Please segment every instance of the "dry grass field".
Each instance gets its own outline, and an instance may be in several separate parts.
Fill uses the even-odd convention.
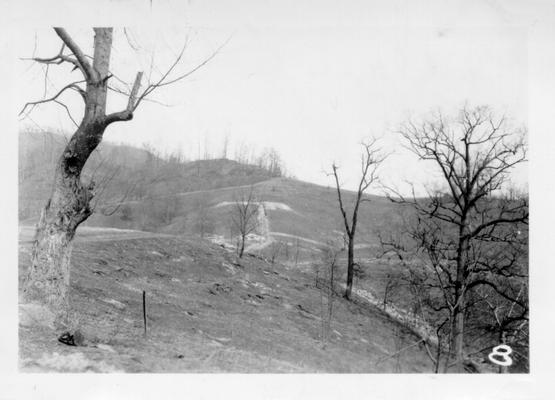
[[[308,263],[301,268],[279,263],[272,264],[260,257],[248,255],[238,262],[234,254],[218,245],[198,239],[136,232],[83,228],[78,235],[73,252],[71,284],[71,303],[81,316],[80,325],[85,338],[85,346],[74,347],[63,345],[56,340],[56,332],[50,327],[32,323],[20,326],[20,368],[24,371],[109,372],[114,371],[137,372],[360,372],[428,372],[432,368],[423,348],[414,345],[396,355],[397,351],[417,342],[419,338],[376,308],[370,308],[346,301],[340,297],[335,297],[330,339],[324,347],[322,340],[322,313],[320,289],[316,288],[313,270]],[[29,260],[29,229],[22,229],[20,235],[20,279],[24,276]],[[142,290],[146,292],[147,314],[147,337],[143,333]]]

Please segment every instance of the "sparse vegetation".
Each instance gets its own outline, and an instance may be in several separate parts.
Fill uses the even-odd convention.
[[[322,326],[321,337],[323,349],[331,339],[333,311],[333,304],[335,295],[335,280],[336,276],[337,262],[340,252],[345,249],[339,248],[333,241],[320,249],[322,256],[321,262],[318,266],[316,281],[316,286],[320,288],[321,308],[321,320]]]
[[[22,288],[21,349],[23,368],[41,370],[75,362],[77,370],[291,372],[525,372],[529,371],[528,194],[510,186],[512,169],[526,161],[526,132],[498,117],[487,107],[465,107],[453,118],[440,113],[404,124],[399,132],[412,156],[435,166],[440,178],[419,194],[390,189],[387,198],[366,193],[377,183],[386,155],[375,139],[362,143],[361,169],[353,192],[344,189],[338,164],[331,164],[332,189],[285,177],[285,166],[275,148],[259,150],[245,142],[232,143],[229,133],[223,143],[195,142],[196,160],[182,148],[163,153],[147,143],[140,149],[101,142],[105,131],[112,123],[127,121],[152,91],[181,80],[206,64],[218,51],[187,73],[169,78],[183,56],[183,50],[160,78],[143,85],[141,71],[126,91],[111,84],[116,78],[111,69],[112,28],[95,28],[93,56],[87,56],[64,29],[54,28],[63,48],[51,58],[32,57],[31,61],[48,66],[69,63],[84,79],[67,84],[54,96],[35,101],[23,106],[22,116],[49,102],[64,107],[77,130],[70,136],[40,132],[21,132],[19,154],[20,284]],[[62,343],[76,345],[93,358],[37,357],[40,351],[52,352],[54,346],[44,338],[54,336],[63,327]],[[79,94],[84,102],[83,118],[78,123],[58,97],[67,90]],[[492,366],[487,357],[494,345],[510,345],[513,366]],[[108,90],[125,96],[127,105],[118,112],[106,111]],[[148,293],[148,320],[140,303]],[[141,354],[126,343],[140,340]],[[176,347],[169,350],[162,346],[170,340]]]
[[[21,326],[20,365],[23,371],[126,372],[280,372],[394,372],[394,359],[377,364],[377,360],[388,355],[394,345],[391,333],[397,324],[379,311],[362,307],[337,297],[333,300],[333,323],[340,336],[332,331],[324,351],[321,344],[320,290],[314,287],[313,272],[269,263],[259,258],[246,256],[237,265],[235,254],[207,241],[131,231],[117,232],[102,228],[84,227],[77,234],[74,248],[71,298],[76,307],[82,310],[82,329],[87,346],[61,348],[52,338],[56,331],[45,326]],[[431,368],[428,358],[417,348],[410,348],[405,355],[403,371],[408,372],[424,372]],[[30,258],[30,239],[33,233],[30,229],[23,232],[20,262],[20,280],[24,277]],[[143,338],[142,289],[148,294],[148,338]],[[417,340],[411,332],[399,327],[399,340],[404,347]],[[82,363],[70,363],[66,356],[82,356]],[[60,363],[53,364],[54,351],[61,355]],[[201,274],[202,282],[198,283],[196,277]]]

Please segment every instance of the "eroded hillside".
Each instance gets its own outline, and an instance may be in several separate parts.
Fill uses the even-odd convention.
[[[23,371],[40,371],[219,372],[430,372],[430,362],[417,336],[375,308],[370,308],[335,297],[330,334],[325,347],[322,338],[322,292],[316,285],[313,265],[306,263],[297,266],[270,262],[250,254],[239,261],[234,254],[218,245],[198,239],[120,231],[83,228],[76,241],[72,259],[71,302],[81,316],[80,323],[87,345],[77,347],[67,346],[56,341],[57,333],[51,327],[38,325],[29,315],[23,315],[20,330],[20,364]],[[21,231],[20,260],[20,279],[24,276],[29,260],[31,229]],[[143,337],[142,298],[143,289],[147,300],[147,337]]]

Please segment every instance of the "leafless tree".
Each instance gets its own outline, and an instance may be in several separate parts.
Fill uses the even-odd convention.
[[[401,285],[400,279],[396,274],[388,273],[385,278],[384,281],[383,307],[384,310],[386,310],[388,303],[390,299],[399,288]]]
[[[276,262],[282,248],[283,246],[284,248],[284,243],[280,241],[276,241],[271,244],[269,254],[270,252],[270,263],[273,264]],[[287,244],[285,244],[285,248],[287,248]]]
[[[226,134],[226,135],[223,142],[222,149],[221,158],[223,159],[227,159],[228,155],[229,144],[230,140],[229,134]]]
[[[204,137],[204,149],[203,160],[208,160],[212,158],[210,151],[210,145],[209,138],[206,134]]]
[[[53,56],[44,58],[34,57],[29,60],[48,66],[68,64],[81,73],[82,79],[74,80],[63,87],[53,96],[26,103],[20,114],[26,116],[37,106],[48,103],[55,103],[65,109],[77,128],[57,161],[51,197],[42,211],[32,252],[32,261],[24,287],[24,293],[27,300],[46,304],[56,315],[57,322],[62,326],[70,324],[68,316],[69,310],[68,292],[70,272],[70,258],[72,243],[77,227],[92,214],[91,201],[95,195],[95,182],[82,182],[81,173],[91,154],[101,142],[105,131],[112,123],[131,120],[140,104],[155,90],[180,81],[199,69],[215,56],[216,52],[191,70],[178,76],[172,74],[182,59],[185,48],[178,54],[173,63],[155,82],[149,82],[141,92],[143,72],[137,72],[131,90],[121,90],[110,85],[111,80],[118,79],[110,69],[113,28],[94,28],[94,48],[92,57],[87,55],[64,28],[53,28],[62,43],[60,51]],[[80,96],[84,104],[83,118],[78,122],[72,117],[66,104],[60,101],[60,96],[67,91],[73,91]],[[128,98],[125,109],[107,114],[106,106],[109,89]]]
[[[369,141],[362,143],[363,151],[361,158],[361,175],[355,196],[355,200],[352,209],[352,215],[348,217],[346,205],[343,198],[338,171],[339,168],[334,162],[332,166],[332,172],[335,182],[339,207],[343,221],[345,232],[347,239],[348,258],[347,263],[347,276],[345,298],[351,299],[355,263],[354,258],[354,248],[359,209],[362,202],[370,200],[364,196],[367,189],[378,180],[378,168],[387,156],[383,152],[376,139],[370,139]]]
[[[283,168],[281,158],[278,152],[273,148],[265,148],[257,159],[256,165],[262,168],[266,169],[272,176],[276,176],[278,177],[282,175],[282,170]]]
[[[231,222],[233,230],[238,234],[238,240],[237,253],[240,259],[242,258],[245,248],[245,246],[248,235],[256,231],[259,225],[258,215],[259,209],[259,201],[256,196],[254,188],[252,186],[246,191],[241,191],[237,197],[236,195],[231,214]]]
[[[241,143],[236,144],[234,154],[234,159],[238,162],[242,164],[248,164],[248,155],[250,151],[250,149],[247,143],[243,141],[239,142]]]
[[[392,250],[403,249],[405,256],[412,254],[421,273],[430,274],[425,284],[433,287],[437,294],[431,307],[438,312],[448,312],[449,350],[445,368],[453,367],[462,372],[466,363],[465,344],[465,322],[474,305],[469,302],[471,294],[479,290],[486,291],[492,296],[510,302],[526,314],[527,304],[517,293],[513,281],[521,282],[527,278],[527,262],[521,255],[526,254],[527,240],[521,233],[527,230],[528,218],[528,196],[508,196],[503,190],[514,167],[526,160],[525,131],[511,128],[504,117],[496,118],[488,107],[464,108],[457,117],[448,119],[439,113],[419,123],[409,122],[400,130],[409,149],[422,160],[431,161],[441,173],[444,189],[429,190],[427,196],[418,198],[414,193],[409,199],[395,190],[390,198],[395,202],[411,206],[414,211],[412,221],[408,224],[404,243],[385,243]],[[453,353],[455,360],[451,366],[449,359]]]
[[[322,344],[324,349],[329,340],[331,329],[331,323],[333,315],[333,300],[335,293],[335,277],[338,258],[342,250],[337,244],[331,241],[320,249],[322,256],[317,272],[316,283],[320,290],[321,310],[321,336]]]
[[[376,234],[384,251],[376,256],[385,259],[396,264],[396,268],[387,274],[384,292],[384,311],[387,307],[386,300],[392,296],[391,289],[398,289],[404,307],[411,305],[410,312],[414,315],[420,317],[423,322],[433,328],[437,342],[435,349],[431,348],[432,341],[428,339],[422,342],[429,357],[434,364],[434,372],[438,374],[441,361],[446,349],[445,338],[443,334],[446,321],[442,315],[438,315],[434,305],[435,298],[434,285],[430,284],[430,272],[418,264],[418,253],[410,250],[403,240],[404,232],[412,230],[401,210],[403,225],[393,228],[391,232],[377,231]],[[393,255],[394,259],[390,260]]]

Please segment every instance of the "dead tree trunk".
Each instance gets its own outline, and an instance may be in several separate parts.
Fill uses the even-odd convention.
[[[81,180],[81,172],[88,158],[101,141],[106,125],[105,119],[107,84],[112,38],[112,30],[107,28],[95,29],[93,68],[86,69],[88,75],[85,98],[85,112],[82,122],[67,145],[57,163],[52,194],[43,211],[38,226],[32,252],[32,262],[25,286],[25,294],[28,300],[38,300],[47,304],[58,317],[58,322],[68,323],[68,292],[70,276],[70,258],[72,247],[71,243],[77,227],[91,215],[90,201],[94,195],[94,182],[86,186]],[[71,50],[74,44],[64,31],[60,29],[58,33]],[[72,49],[78,61],[81,53],[76,46]]]
[[[352,298],[352,292],[354,272],[354,237],[349,236],[348,249],[347,275],[347,285],[345,294],[345,298],[350,299]]]
[[[457,267],[456,274],[456,279],[454,283],[455,299],[455,304],[453,308],[453,331],[452,338],[453,342],[451,347],[454,350],[456,367],[457,372],[464,372],[463,366],[465,357],[464,348],[464,329],[465,319],[464,315],[466,295],[465,290],[464,283],[466,279],[466,272],[468,261],[466,255],[468,248],[468,242],[465,238],[468,230],[465,217],[462,219],[459,231],[459,242],[456,260]]]
[[[240,247],[238,255],[240,259],[242,257],[244,253],[246,239],[246,235],[241,235]]]
[[[364,151],[361,158],[361,177],[359,182],[353,207],[352,215],[349,221],[341,190],[341,187],[338,174],[338,167],[334,162],[332,165],[332,172],[335,182],[339,207],[343,221],[345,233],[348,239],[347,281],[346,284],[346,290],[344,296],[346,299],[351,300],[354,272],[354,246],[357,224],[359,208],[361,203],[369,200],[364,198],[365,191],[378,179],[377,170],[380,165],[385,159],[387,155],[383,155],[381,149],[377,147],[377,140],[373,139],[363,144]]]
[[[24,296],[26,300],[43,303],[54,312],[58,324],[69,325],[69,309],[68,292],[70,277],[70,259],[72,247],[72,240],[78,226],[92,214],[91,201],[94,195],[94,181],[86,184],[81,181],[81,173],[89,157],[99,144],[107,126],[112,122],[131,119],[136,94],[140,84],[141,73],[138,74],[129,102],[129,108],[119,113],[106,116],[106,102],[108,86],[110,56],[112,44],[112,28],[95,28],[94,47],[94,57],[91,65],[86,57],[65,30],[61,28],[55,28],[56,33],[73,54],[74,58],[63,54],[63,49],[56,58],[73,64],[84,74],[86,85],[85,91],[73,83],[73,88],[81,94],[85,103],[84,116],[79,126],[66,146],[57,163],[51,196],[43,210],[38,224],[32,252],[32,261],[24,286]]]
[[[109,80],[113,75],[110,71],[110,61],[113,28],[94,28],[94,52],[93,57],[86,56],[64,28],[53,28],[63,44],[59,53],[51,58],[31,58],[32,61],[48,65],[68,63],[81,72],[84,79],[68,84],[52,97],[33,102],[26,103],[20,114],[29,113],[37,105],[49,102],[54,102],[63,106],[69,114],[69,108],[57,98],[67,90],[72,90],[80,94],[84,102],[84,112],[82,120],[63,152],[57,163],[51,196],[42,212],[38,225],[32,252],[32,262],[23,288],[24,300],[43,303],[53,311],[59,324],[66,325],[70,322],[68,318],[69,310],[68,291],[70,279],[70,267],[71,243],[78,226],[92,214],[91,200],[94,195],[94,181],[86,184],[81,181],[81,173],[89,157],[100,143],[107,127],[114,122],[132,120],[134,112],[142,101],[158,88],[175,83],[189,76],[210,61],[218,53],[219,47],[213,54],[189,71],[176,77],[171,77],[171,73],[183,57],[185,46],[167,71],[154,83],[150,82],[143,91],[139,93],[143,72],[137,72],[134,83],[129,92],[110,88],[114,91],[127,97],[127,107],[120,111],[106,114],[106,104]],[[63,54],[66,49],[70,50],[71,54]]]

